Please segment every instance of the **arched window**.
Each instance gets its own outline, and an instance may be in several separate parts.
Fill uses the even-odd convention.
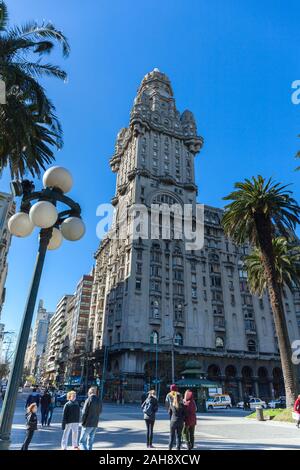
[[[248,352],[256,352],[256,344],[255,340],[249,340],[247,344],[248,348]]]
[[[215,342],[215,347],[218,349],[223,349],[224,347],[224,341],[222,337],[218,336],[217,335]]]
[[[181,333],[177,333],[175,336],[174,340],[174,344],[177,346],[182,346],[183,344],[183,337]]]
[[[151,335],[150,336],[150,344],[158,344],[159,340],[159,335],[157,331],[152,331]]]

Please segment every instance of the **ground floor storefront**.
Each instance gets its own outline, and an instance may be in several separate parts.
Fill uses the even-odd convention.
[[[158,352],[153,350],[141,351],[110,351],[108,355],[107,366],[104,379],[104,395],[107,400],[119,402],[139,402],[144,392],[154,387],[161,400],[169,390],[169,386],[172,382],[172,360],[175,380],[181,379],[187,361],[193,359],[199,362],[202,376],[211,381],[218,384],[222,391],[230,395],[234,404],[248,396],[255,396],[267,401],[285,395],[282,372],[279,360],[272,358],[268,360],[259,358],[209,355],[205,355],[200,353],[176,352],[172,355],[171,351],[162,351]]]

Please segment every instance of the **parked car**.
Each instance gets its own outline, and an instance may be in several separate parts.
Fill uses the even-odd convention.
[[[286,408],[286,398],[284,397],[280,397],[277,399],[272,400],[268,403],[268,407],[271,408]]]
[[[267,403],[259,398],[253,397],[249,399],[250,410],[251,409],[255,409],[259,406],[262,406],[262,408],[267,408]],[[241,401],[237,403],[237,407],[240,408],[244,408],[244,401]]]
[[[64,406],[67,401],[67,394],[65,393],[61,395],[56,397],[55,404],[55,406],[60,407]],[[87,398],[87,396],[85,395],[77,395],[76,400],[79,404],[81,406],[83,406],[84,403]]]
[[[231,399],[229,395],[224,394],[218,394],[211,398],[206,401],[206,407],[208,410],[217,409],[228,409],[232,407]]]

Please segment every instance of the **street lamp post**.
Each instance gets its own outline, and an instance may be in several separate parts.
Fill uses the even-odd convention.
[[[44,190],[34,191],[34,184],[28,180],[11,182],[14,196],[22,196],[20,211],[11,217],[8,222],[8,228],[13,235],[20,237],[25,237],[31,234],[35,226],[40,227],[38,251],[35,266],[16,347],[15,353],[0,417],[0,439],[9,442],[18,390],[23,372],[25,354],[29,336],[38,290],[47,249],[56,249],[61,245],[63,238],[72,241],[78,240],[84,235],[85,229],[84,224],[80,218],[81,210],[80,206],[64,194],[70,190],[73,182],[71,174],[65,169],[61,167],[51,167],[45,173],[43,179]],[[69,209],[58,212],[57,207],[58,202],[66,205]],[[37,201],[32,205],[32,201]]]
[[[105,383],[106,379],[106,374],[107,366],[109,351],[109,346],[105,345],[104,348],[103,366],[102,369],[102,376],[100,386],[100,395],[101,401],[103,400]]]
[[[168,337],[162,336],[161,340],[162,339],[163,339],[166,341],[172,340],[171,347],[171,369],[172,383],[176,382],[175,381],[175,340],[176,332],[175,330],[172,336],[173,337]]]
[[[155,338],[155,389],[156,397],[158,394],[158,334]]]

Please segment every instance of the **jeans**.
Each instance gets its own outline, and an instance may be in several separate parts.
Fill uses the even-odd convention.
[[[146,422],[147,432],[147,447],[152,446],[153,438],[153,430],[155,421],[154,420],[146,419],[145,422]]]
[[[172,449],[177,439],[177,443],[176,447],[179,451],[181,447],[182,438],[183,422],[184,421],[180,420],[172,421],[171,419],[170,424],[170,433],[169,450],[173,450]]]
[[[192,449],[194,448],[194,438],[195,426],[188,426],[184,425],[183,431],[183,435],[190,451]]]
[[[49,408],[47,420],[47,425],[50,426],[53,414],[54,407],[52,406]]]
[[[82,427],[82,429],[79,443],[83,449],[84,450],[92,450],[92,449],[97,428],[98,427]]]
[[[34,430],[27,429],[26,433],[26,437],[24,442],[21,448],[21,450],[28,450],[28,447],[32,439],[34,432]]]
[[[49,408],[41,408],[41,422],[42,426],[47,424],[47,420],[49,411]]]
[[[79,423],[70,423],[65,425],[65,427],[62,438],[61,445],[62,449],[65,450],[67,449],[68,441],[70,432],[72,432],[72,447],[76,448],[77,446],[78,448],[78,437]]]

